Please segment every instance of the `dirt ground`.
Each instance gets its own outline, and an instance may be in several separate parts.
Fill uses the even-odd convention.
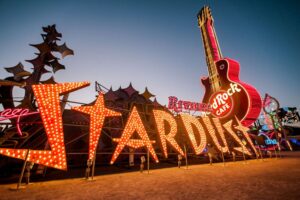
[[[284,152],[284,158],[259,160],[248,160],[246,163],[242,161],[236,162],[227,162],[225,166],[221,163],[210,165],[206,164],[189,166],[189,168],[170,168],[151,170],[148,175],[147,171],[143,173],[135,172],[96,176],[94,181],[86,181],[82,179],[73,179],[33,183],[26,188],[18,191],[13,191],[9,189],[17,186],[13,184],[0,185],[0,199],[36,199],[40,200],[47,199],[62,199],[66,200],[73,199],[95,199],[99,200],[120,199],[153,199],[157,200],[180,199],[184,200],[207,199],[228,199],[232,200],[236,199],[240,200],[245,199],[275,199],[300,200],[300,152]]]

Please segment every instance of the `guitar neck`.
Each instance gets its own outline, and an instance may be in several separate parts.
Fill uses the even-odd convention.
[[[220,86],[219,82],[218,77],[217,71],[215,66],[215,62],[221,59],[222,57],[221,51],[219,45],[215,31],[213,24],[213,19],[211,15],[210,11],[208,7],[203,7],[205,8],[202,8],[197,17],[198,17],[198,22],[201,32],[202,39],[204,47],[206,59],[209,75],[210,81],[215,91],[219,90]]]

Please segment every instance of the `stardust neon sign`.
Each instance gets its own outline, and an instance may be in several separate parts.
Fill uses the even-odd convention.
[[[82,88],[88,86],[89,82],[79,82],[75,83],[45,84],[33,85],[33,89],[39,108],[40,113],[51,150],[34,150],[20,149],[0,148],[0,154],[24,160],[28,153],[27,160],[39,164],[63,170],[67,170],[66,156],[62,120],[62,115],[59,96]],[[189,141],[196,155],[202,154],[209,140],[216,146],[218,150],[224,152],[237,151],[242,152],[248,155],[252,155],[251,150],[257,155],[258,154],[247,132],[247,128],[242,126],[236,118],[238,125],[234,127],[232,125],[232,120],[224,124],[220,123],[219,119],[215,118],[211,119],[207,117],[197,118],[193,116],[185,114],[180,114],[179,120],[183,125],[185,134]],[[150,139],[136,107],[134,106],[131,111],[123,131],[120,138],[113,138],[113,141],[118,143],[111,159],[111,165],[115,162],[126,145],[134,149],[143,147],[149,150],[151,156],[156,162],[160,162],[152,145],[158,141],[150,140]],[[104,120],[107,117],[120,117],[121,113],[109,109],[105,107],[103,94],[99,93],[95,104],[91,106],[83,106],[71,108],[74,110],[88,114],[90,118],[89,158],[92,159],[99,141]],[[168,157],[168,153],[167,148],[168,146],[184,156],[183,151],[176,139],[178,123],[173,115],[166,111],[153,109],[153,115],[157,129],[164,157]],[[225,137],[230,137],[237,145],[230,150]],[[235,134],[236,130],[240,132],[247,143],[243,143],[241,138]],[[137,133],[140,139],[131,139],[134,133]],[[3,115],[9,115],[8,111]],[[165,127],[167,123],[169,128]]]

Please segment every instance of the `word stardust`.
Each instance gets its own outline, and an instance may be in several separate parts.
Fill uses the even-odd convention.
[[[254,154],[258,157],[258,153],[252,141],[247,132],[248,128],[244,127],[240,121],[236,120],[238,124],[234,128],[232,119],[222,125],[218,118],[201,117],[197,118],[191,115],[185,114],[179,114],[176,119],[171,113],[164,110],[154,109],[152,111],[156,126],[159,141],[151,140],[146,130],[137,108],[133,106],[126,123],[120,138],[113,138],[113,141],[117,143],[116,147],[113,153],[110,163],[113,164],[126,146],[136,149],[143,147],[149,150],[149,154],[155,162],[159,162],[157,155],[153,147],[154,143],[159,142],[162,150],[164,157],[168,158],[168,153],[167,149],[171,148],[184,157],[185,155],[175,136],[178,134],[178,123],[182,124],[184,134],[188,139],[190,145],[196,155],[202,154],[208,142],[212,143],[216,148],[216,150],[225,153],[229,153],[232,151],[238,151],[250,156]],[[9,148],[0,148],[0,154],[14,158],[25,160],[62,170],[67,170],[67,166],[62,119],[62,114],[60,102],[60,96],[88,86],[90,82],[77,82],[73,83],[47,84],[32,85],[32,88],[34,92],[50,147],[50,150],[13,149]],[[72,109],[77,112],[81,112],[89,115],[90,121],[89,148],[89,159],[93,159],[102,130],[105,118],[120,117],[121,113],[110,109],[105,106],[103,93],[99,93],[94,105],[74,107]],[[228,137],[236,145],[230,148],[227,142]],[[134,134],[140,139],[132,139]],[[241,134],[236,134],[237,131]]]

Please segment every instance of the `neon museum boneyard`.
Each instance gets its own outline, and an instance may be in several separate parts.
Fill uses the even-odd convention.
[[[101,84],[95,84],[98,92],[96,100],[90,104],[72,106],[70,110],[65,108],[68,103],[79,103],[68,101],[69,93],[82,89],[90,85],[90,82],[56,83],[53,77],[41,82],[42,75],[48,72],[44,66],[52,67],[54,72],[65,68],[51,52],[59,52],[63,57],[74,54],[72,50],[65,45],[56,44],[62,36],[56,29],[55,25],[43,27],[43,43],[31,45],[39,51],[35,59],[26,61],[33,65],[33,73],[26,71],[21,63],[13,67],[5,68],[12,76],[0,81],[0,88],[1,102],[4,109],[0,114],[0,122],[4,122],[1,129],[0,154],[8,157],[5,161],[9,162],[9,157],[32,162],[41,167],[45,166],[67,171],[68,163],[76,163],[76,154],[71,153],[77,150],[88,155],[85,159],[94,160],[97,154],[105,151],[110,153],[107,161],[112,165],[127,156],[124,152],[136,152],[142,154],[147,150],[152,159],[156,162],[171,155],[180,155],[185,158],[187,154],[184,148],[196,155],[205,155],[208,146],[213,146],[217,152],[229,155],[234,152],[253,157],[260,156],[254,140],[248,132],[248,128],[259,116],[262,106],[262,100],[255,88],[239,80],[239,64],[235,61],[228,58],[223,58],[218,43],[212,17],[208,7],[204,7],[198,14],[198,23],[204,44],[209,76],[201,79],[205,88],[205,92],[202,103],[197,103],[179,100],[173,96],[169,98],[168,108],[159,104],[152,93],[146,88],[144,93],[137,92],[131,84],[126,88],[114,91],[109,88],[105,93]],[[25,95],[18,106],[14,105],[12,89],[16,86],[25,90]],[[183,110],[198,111],[203,115],[195,116],[182,112]]]

